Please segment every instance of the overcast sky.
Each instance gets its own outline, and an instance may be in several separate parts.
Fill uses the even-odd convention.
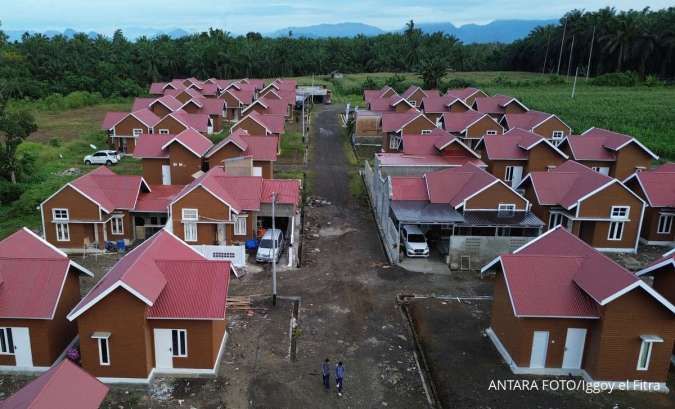
[[[418,22],[451,22],[457,25],[469,23],[487,23],[496,19],[538,19],[559,18],[567,11],[575,8],[594,10],[610,5],[620,9],[641,9],[648,6],[654,9],[663,8],[673,4],[672,0],[635,1],[579,0],[544,1],[540,0],[430,0],[426,1],[410,0],[348,0],[336,1],[314,0],[273,1],[257,0],[16,0],[0,0],[0,20],[4,29],[22,29],[39,30],[72,28],[82,31],[94,30],[106,34],[112,33],[116,28],[143,27],[164,29],[178,27],[189,30],[198,31],[212,27],[223,28],[234,33],[244,33],[250,31],[268,32],[288,26],[302,26],[323,23],[360,22],[377,26],[384,29],[394,29],[402,27],[407,20],[412,19]]]

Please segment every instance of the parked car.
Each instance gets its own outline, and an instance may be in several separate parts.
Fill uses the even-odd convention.
[[[284,245],[284,236],[282,230],[278,229],[268,229],[264,234],[259,243],[256,255],[256,262],[271,262],[275,259],[278,263],[282,253]],[[274,244],[276,239],[276,245]]]
[[[121,159],[121,155],[117,151],[111,150],[102,150],[94,153],[90,155],[84,156],[84,163],[87,165],[105,165],[109,166],[113,164],[117,164]]]
[[[401,234],[405,249],[405,252],[408,257],[429,257],[429,248],[426,237],[419,227],[412,225],[406,225],[401,228]]]

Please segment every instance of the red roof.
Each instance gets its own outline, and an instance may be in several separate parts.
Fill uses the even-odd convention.
[[[415,177],[393,176],[391,178],[392,192],[392,200],[401,201],[428,201],[429,197],[426,184],[424,178],[420,177]]]
[[[476,158],[479,156],[463,144],[459,139],[443,130],[435,127],[430,134],[404,134],[402,138],[403,142],[403,153],[409,155],[427,155],[440,154],[441,150],[452,143],[457,143],[463,148],[465,155],[460,155]]]
[[[52,409],[57,408],[80,409],[98,409],[107,395],[109,388],[68,359],[64,359],[63,361],[51,368],[8,398],[0,403],[0,409]]]
[[[436,129],[435,124],[419,111],[415,110],[410,110],[406,112],[386,112],[382,114],[382,132],[399,132],[405,125],[421,116],[428,121],[429,127],[428,129]]]
[[[161,118],[159,117],[150,110],[146,108],[136,110],[127,115],[131,115],[138,119],[142,123],[148,127],[152,128],[159,122]]]
[[[439,113],[450,112],[449,106],[453,104],[456,101],[466,106],[466,104],[462,99],[455,96],[449,95],[447,94],[443,96],[436,95],[428,97],[424,97],[422,101],[422,108],[425,113]]]
[[[387,112],[394,111],[394,107],[399,104],[403,104],[409,107],[409,110],[416,112],[418,110],[410,104],[406,99],[402,97],[397,94],[388,97],[378,98],[374,99],[369,102],[369,110],[375,112]]]
[[[171,143],[179,143],[198,157],[202,157],[213,145],[210,139],[193,129],[186,129],[175,136],[165,143],[164,148],[168,148]]]
[[[223,112],[225,100],[213,98],[197,97],[199,98],[193,98],[188,101],[184,104],[182,104],[179,108],[184,105],[193,104],[198,107],[199,111],[200,112],[196,112],[200,114],[205,114],[211,116],[221,116]]]
[[[638,172],[633,176],[637,178],[642,189],[646,196],[647,201],[651,207],[671,207],[675,208],[675,164],[667,164],[652,170]]]
[[[513,128],[502,135],[485,135],[481,140],[488,158],[492,160],[528,160],[529,156],[529,150],[535,146],[542,143],[546,145],[557,154],[567,160],[567,156],[541,136],[519,128]]]
[[[208,132],[209,119],[209,115],[197,113],[193,114],[187,112],[182,110],[179,110],[166,115],[174,118],[183,124],[187,127],[203,133]]]
[[[175,111],[179,109],[184,104],[178,100],[174,97],[169,95],[165,95],[159,98],[153,99],[145,106],[139,106],[138,110],[139,109],[149,107],[155,104],[160,104],[164,106],[171,111]],[[135,110],[133,107],[131,111]]]
[[[71,263],[66,255],[28,229],[24,228],[12,234],[0,242],[0,318],[47,319],[53,319],[61,294],[62,286],[71,266],[87,274],[91,274],[75,263]]]
[[[411,97],[418,89],[422,91],[424,95],[424,97],[432,97],[436,96],[437,97],[441,95],[437,89],[433,89],[425,90],[420,87],[415,85],[410,85],[401,95],[401,96],[407,99]]]
[[[168,213],[168,207],[173,199],[184,187],[183,185],[151,185],[151,192],[144,192],[140,194],[133,212],[164,213]]]
[[[102,123],[101,128],[103,130],[109,130],[120,121],[130,113],[126,112],[107,112]]]
[[[273,193],[277,193],[276,202],[282,204],[293,204],[295,209],[300,201],[300,191],[301,185],[300,180],[294,179],[264,179],[262,185],[262,190],[260,198],[261,203],[272,203]]]
[[[210,149],[205,156],[208,158],[228,144],[232,144],[238,147],[241,151],[243,157],[250,157],[254,160],[259,161],[276,161],[277,157],[279,138],[275,136],[257,136],[249,135],[247,131],[241,128],[236,130],[228,137],[224,139]]]
[[[388,86],[384,86],[382,89],[376,90],[364,90],[364,100],[367,102],[371,102],[372,100],[382,98],[385,93],[390,90],[394,92],[394,94],[398,95],[392,88]]]
[[[476,110],[479,112],[491,114],[505,114],[505,107],[512,103],[516,103],[526,110],[528,109],[519,101],[515,98],[510,96],[500,95],[497,95],[489,97],[477,97],[474,102]]]
[[[380,166],[407,167],[459,167],[469,163],[481,167],[486,167],[485,163],[479,159],[474,159],[464,156],[453,156],[434,154],[410,155],[399,153],[383,153],[379,152],[375,154]]]
[[[459,99],[465,100],[478,92],[482,91],[481,90],[477,88],[471,87],[465,87],[467,88],[453,89],[448,89],[446,93],[446,95],[450,95],[454,97],[461,98]]]
[[[489,118],[495,122],[496,127],[502,128],[496,121],[487,114],[475,111],[468,111],[464,112],[447,112],[442,114],[443,128],[449,132],[454,133],[463,133],[469,126],[485,117]]]
[[[264,114],[277,115],[287,115],[288,111],[288,105],[285,100],[273,99],[267,97],[263,97],[253,102],[249,107],[245,108],[244,112],[246,112],[255,105],[260,105],[264,110]]]
[[[531,130],[545,121],[553,117],[557,117],[554,114],[538,111],[531,110],[523,113],[509,113],[504,116],[508,129],[517,128],[521,128],[527,130]]]
[[[67,184],[85,195],[99,205],[105,211],[109,213],[116,209],[123,209],[128,210],[134,208],[138,196],[145,183],[141,176],[121,175],[117,175],[105,166],[101,166]]]
[[[224,318],[224,311],[227,295],[226,291],[217,296],[207,297],[198,291],[204,285],[221,289],[223,280],[227,281],[231,267],[228,261],[209,261],[213,264],[204,275],[197,273],[200,269],[189,266],[194,262],[202,266],[206,259],[195,250],[174,235],[163,229],[128,253],[116,263],[68,315],[68,319],[73,320],[117,288],[125,289],[150,307],[149,318],[178,318],[207,319]],[[219,270],[223,277],[212,273]]]
[[[520,185],[530,180],[534,188],[536,196],[540,205],[560,205],[567,209],[573,208],[582,197],[614,181],[611,177],[604,175],[574,161],[570,160],[557,167],[548,171],[537,171],[529,173]]]
[[[225,91],[225,92],[229,93],[237,99],[244,105],[248,105],[252,103],[255,92],[253,88],[243,88],[239,89],[232,87]]]
[[[484,170],[471,164],[467,164],[463,166],[455,168],[450,168],[425,174],[424,176],[429,194],[429,201],[432,203],[447,203],[454,207],[461,205],[466,199],[498,181],[497,178]]]
[[[249,117],[267,129],[269,133],[280,134],[284,132],[285,117],[282,115],[274,115],[260,114],[254,111],[249,113],[244,117],[238,123]]]
[[[136,140],[136,144],[134,149],[133,156],[139,158],[169,158],[169,150],[161,148],[169,141],[173,139],[174,135],[166,134],[143,134]]]
[[[599,128],[591,128],[580,135],[568,136],[566,139],[572,153],[572,157],[576,160],[616,161],[616,152],[625,146],[632,143],[636,145],[646,153],[655,159],[659,159],[656,155],[634,138],[630,136]]]

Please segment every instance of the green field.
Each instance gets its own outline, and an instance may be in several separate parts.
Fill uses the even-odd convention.
[[[675,121],[675,87],[671,86],[600,87],[587,84],[584,78],[580,78],[577,83],[575,99],[571,97],[572,87],[572,79],[551,80],[549,75],[519,72],[461,72],[447,75],[444,79],[446,83],[455,80],[465,81],[484,90],[489,94],[507,94],[518,98],[530,108],[556,114],[571,127],[575,133],[580,133],[593,126],[606,128],[634,136],[651,148],[665,160],[675,160],[675,129],[672,125]],[[376,74],[347,74],[341,79],[332,82],[326,77],[314,77],[314,83],[327,85],[334,91],[334,103],[349,103],[363,107],[364,103],[360,91],[362,85],[366,78],[371,78],[380,86],[395,73],[378,73]],[[413,83],[421,84],[419,77],[414,74],[397,74],[404,78],[398,88],[404,88]],[[312,77],[297,77],[300,84],[308,84],[312,82]]]

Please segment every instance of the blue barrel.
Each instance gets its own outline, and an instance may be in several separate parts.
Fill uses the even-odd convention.
[[[245,242],[245,246],[247,250],[252,250],[257,249],[258,245],[258,241],[255,239],[250,239],[252,240],[248,240]]]
[[[125,252],[126,247],[125,242],[124,240],[118,240],[117,243],[117,248],[118,252]]]

